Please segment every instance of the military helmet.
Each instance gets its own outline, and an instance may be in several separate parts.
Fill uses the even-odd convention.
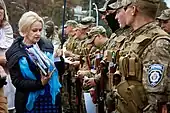
[[[78,29],[86,29],[90,26],[89,25],[77,24],[77,26],[73,29],[74,31]]]
[[[106,0],[106,1],[102,8],[101,8],[97,10],[101,13],[103,13],[107,10],[113,10],[113,9],[109,7],[109,5],[116,2],[116,0]]]
[[[157,18],[157,19],[162,20],[169,20],[170,18],[170,9],[166,9],[162,11],[160,16],[158,17]]]
[[[153,3],[160,3],[160,0],[122,0],[121,3],[122,6],[125,7],[133,3],[137,3],[143,1]]]
[[[82,18],[81,23],[81,24],[85,25],[89,25],[93,23],[95,23],[95,18],[91,16],[86,17]]]
[[[114,10],[116,10],[122,8],[123,6],[121,2],[121,0],[117,0],[117,1],[109,5],[108,6]]]
[[[98,9],[98,11],[102,13],[103,12],[105,12],[107,7],[110,0],[107,0],[104,4],[102,8]]]
[[[105,34],[106,36],[106,29],[102,26],[98,26],[91,28],[92,29],[88,32],[87,33],[89,39],[88,39],[86,43],[92,43],[94,41],[95,37],[93,37],[94,35],[99,34]]]
[[[70,20],[66,21],[66,22],[64,26],[65,27],[69,26],[76,27],[78,23],[74,20]]]

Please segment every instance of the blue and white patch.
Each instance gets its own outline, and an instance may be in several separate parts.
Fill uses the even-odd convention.
[[[162,64],[153,64],[149,66],[148,75],[148,81],[150,86],[153,87],[157,86],[162,80],[163,77],[164,67]]]

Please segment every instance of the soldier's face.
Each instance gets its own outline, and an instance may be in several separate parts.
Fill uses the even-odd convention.
[[[134,11],[135,11],[133,6],[126,6],[128,7],[124,8],[125,12],[125,16],[126,24],[127,25],[131,26],[134,21]]]
[[[71,27],[73,26],[67,26],[65,29],[65,33],[66,35],[70,33],[68,32],[71,32],[73,28]]]
[[[168,33],[170,33],[170,19],[168,20],[162,20],[161,23],[161,28],[167,32]]]
[[[102,21],[103,20],[107,25],[108,23],[106,19],[106,14],[102,14],[101,17]]]
[[[75,33],[74,38],[80,38],[81,34],[81,29],[79,28],[75,30]]]
[[[116,13],[115,19],[118,21],[120,28],[124,28],[126,25],[125,11],[122,7],[121,9],[118,9]]]
[[[102,42],[101,43],[101,39],[104,38],[100,35],[98,34],[93,37],[95,37],[94,41],[94,45],[97,47],[100,47]]]

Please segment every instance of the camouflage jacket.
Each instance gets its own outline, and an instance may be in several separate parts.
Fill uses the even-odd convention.
[[[168,100],[168,96],[164,94],[169,94],[170,89],[169,88],[169,76],[170,48],[170,36],[159,27],[156,22],[151,22],[130,33],[130,35],[126,38],[129,40],[126,40],[121,49],[119,53],[120,56],[119,61],[119,71],[120,71],[122,75],[127,80],[124,80],[116,87],[118,91],[119,95],[121,95],[124,100],[124,101],[128,102],[128,105],[122,104],[121,100],[118,104],[118,110],[120,113],[124,113],[124,111],[127,111],[127,113],[157,113],[158,111],[158,106],[159,104],[165,102],[165,104]],[[136,90],[135,95],[131,95],[125,96],[126,94],[126,90],[130,87],[132,87],[133,85],[133,87],[132,91]],[[129,100],[130,96],[134,100],[132,101],[137,102],[137,107],[135,107],[131,104]],[[127,83],[126,87],[123,86]],[[122,88],[126,88],[124,90],[124,92]],[[144,112],[138,112],[142,110]],[[134,107],[134,109],[130,109],[133,108]],[[148,98],[145,97],[147,96]]]

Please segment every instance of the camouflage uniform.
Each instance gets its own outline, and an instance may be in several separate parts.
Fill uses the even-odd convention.
[[[157,18],[157,19],[164,20],[169,20],[170,18],[170,9],[166,9],[162,11],[160,16],[158,17]]]
[[[90,64],[91,62],[91,69],[95,71],[90,71],[89,69],[89,72],[88,72],[84,75],[88,77],[89,78],[93,78],[97,79],[101,78],[96,74],[96,71],[97,67],[96,69],[95,64],[96,54],[95,54],[98,50],[102,55],[107,48],[108,50],[107,46],[108,47],[110,41],[107,37],[106,35],[106,31],[102,26],[99,26],[95,27],[91,28],[91,29],[88,33],[88,35],[89,39],[85,42],[88,44],[93,44],[95,39],[96,39],[95,35],[99,35],[98,34],[106,36],[107,40],[106,39],[104,43],[103,41],[103,44],[99,47],[95,47],[95,49],[94,53],[91,53]],[[84,91],[86,92],[89,92],[89,86],[87,89],[86,86]],[[92,48],[93,50],[93,47]],[[91,88],[90,89],[91,91]]]
[[[81,28],[83,28],[88,29],[85,31],[89,32],[87,31],[91,31],[90,30],[95,24],[95,18],[90,16],[88,17],[82,18],[81,22],[80,26],[81,24]],[[81,52],[82,54],[85,48],[86,46],[87,48],[87,44],[88,45],[86,41],[88,40],[88,36],[86,35],[85,34],[85,38],[79,42],[79,46],[78,46],[80,54]]]
[[[116,109],[118,113],[157,113],[162,111],[162,109],[167,102],[169,102],[169,80],[170,82],[169,75],[169,64],[168,66],[170,53],[169,47],[170,45],[170,39],[169,35],[160,28],[156,22],[152,22],[144,25],[138,29],[134,31],[128,36],[119,53],[120,57],[119,58],[119,70],[121,74],[125,79],[120,82],[116,87],[116,89],[113,94],[117,102]],[[122,0],[126,3],[138,2],[132,0]]]
[[[76,93],[75,88],[76,87],[74,83],[75,82],[75,78],[73,77],[71,77],[77,73],[74,71],[69,71],[73,69],[72,67],[74,67],[69,65],[70,64],[65,64],[66,69],[64,75],[62,77],[62,103],[63,113],[76,113],[77,108],[76,107],[76,95],[75,97]],[[72,36],[68,34],[68,38],[66,42],[64,43],[63,48],[64,49],[68,51],[73,51],[74,46],[73,41],[74,40]],[[74,27],[73,28],[77,26],[77,22],[73,20],[68,20],[64,26],[65,27],[70,26]]]
[[[71,45],[72,46],[71,44],[73,40],[73,36],[72,36],[68,34],[68,36],[66,37],[68,37],[66,42],[64,43],[63,48],[66,48],[66,50],[72,50],[72,49]],[[72,20],[68,20],[64,26],[64,27],[71,26],[74,28],[72,29],[76,28],[78,23],[76,21]],[[69,46],[70,44],[71,46]]]
[[[77,47],[76,51],[77,49],[77,54],[78,54],[84,58],[81,59],[85,61],[86,62],[82,64],[83,66],[80,65],[79,69],[81,70],[85,70],[89,68],[88,67],[87,65],[88,65],[86,61],[87,58],[89,53],[89,48],[87,48],[87,43],[86,45],[87,38],[88,40],[87,34],[86,34],[82,40],[77,40]],[[87,32],[91,29],[91,27],[95,25],[94,22],[95,22],[95,18],[93,17],[86,17],[82,19],[81,22],[80,27],[82,28]],[[87,112],[85,107],[85,103],[84,96],[82,95],[84,91],[82,91],[81,96],[82,97],[81,100],[81,104],[80,108],[81,106],[81,111],[82,113],[86,113]],[[81,91],[83,88],[83,86],[81,86]]]
[[[75,75],[77,74],[77,72],[78,68],[73,66],[70,66],[69,64],[69,70],[67,71],[68,75],[70,75],[69,79],[67,76],[67,80],[68,78],[70,82],[69,91],[69,93],[67,93],[67,96],[65,95],[63,96],[67,97],[69,96],[69,98],[65,98],[64,97],[65,101],[71,100],[71,102],[69,103],[70,105],[71,103],[70,108],[73,113],[77,112],[78,106],[79,106],[81,111],[79,112],[84,113],[85,113],[85,110],[82,105],[77,105],[76,100],[77,99],[76,94],[77,90],[76,92],[76,88],[77,86],[76,81],[77,83]],[[70,51],[72,55],[70,56],[74,58],[75,56],[75,55],[79,57],[80,57],[82,51],[81,51],[83,47],[82,45],[84,44],[86,38],[86,34],[83,38],[83,40],[80,40],[79,37],[71,37],[71,35],[65,45],[66,49],[66,50]],[[89,18],[85,18],[82,20],[82,24],[77,24],[76,28],[74,28],[74,30],[79,29],[83,30],[84,29],[88,29],[86,28],[90,27],[91,23],[95,22],[94,21],[94,18],[88,17]],[[68,106],[68,101],[66,105],[66,107],[69,108]],[[80,59],[73,59],[75,60],[79,60]]]

